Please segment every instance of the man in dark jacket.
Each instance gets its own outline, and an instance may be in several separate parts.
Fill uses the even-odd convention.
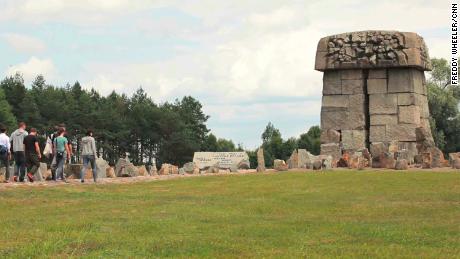
[[[40,167],[41,153],[38,140],[36,134],[37,136],[37,131],[34,127],[30,129],[30,134],[24,138],[24,143],[23,141],[24,147],[26,160],[26,164],[29,170],[30,171],[26,174],[30,182],[34,182],[34,176]]]

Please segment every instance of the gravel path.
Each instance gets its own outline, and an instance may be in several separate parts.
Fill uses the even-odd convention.
[[[67,185],[69,186],[76,185],[107,184],[125,184],[141,182],[145,182],[165,180],[181,178],[196,177],[204,176],[225,175],[232,175],[253,173],[257,172],[254,170],[243,170],[237,173],[223,172],[215,174],[187,174],[181,175],[177,174],[171,175],[140,176],[136,177],[124,177],[108,178],[98,179],[98,183],[94,183],[91,179],[85,179],[85,183],[81,183],[79,179],[68,179],[66,183],[62,181],[46,181],[26,182],[20,183],[18,182],[0,183],[0,190],[9,189],[19,188],[42,187],[50,187]]]

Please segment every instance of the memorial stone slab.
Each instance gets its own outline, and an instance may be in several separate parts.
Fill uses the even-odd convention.
[[[238,167],[243,162],[248,165],[249,158],[246,152],[195,152],[194,155],[193,161],[201,170],[213,166],[218,162],[220,169],[230,169],[231,166],[235,166]]]

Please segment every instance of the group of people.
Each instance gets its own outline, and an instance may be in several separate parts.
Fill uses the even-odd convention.
[[[5,178],[4,182],[7,183],[11,180],[10,167],[10,161],[14,159],[14,172],[13,181],[18,182],[24,182],[27,176],[28,182],[33,182],[35,175],[40,167],[40,163],[42,158],[42,153],[37,135],[37,130],[34,128],[30,128],[28,133],[26,123],[20,122],[16,130],[8,137],[6,126],[0,125],[0,165],[5,167]],[[55,132],[48,137],[43,151],[43,155],[49,158],[52,175],[52,180],[57,181],[61,180],[67,182],[64,170],[65,163],[70,160],[73,151],[71,142],[70,142],[64,125],[60,125],[55,127]],[[85,173],[89,165],[91,165],[94,182],[97,182],[97,165],[96,167],[97,152],[96,145],[92,130],[88,130],[86,136],[81,139],[81,154],[83,162],[83,167],[80,173],[81,182],[85,182]]]

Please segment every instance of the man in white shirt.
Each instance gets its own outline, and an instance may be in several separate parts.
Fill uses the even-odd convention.
[[[0,166],[2,163],[5,167],[6,171],[4,183],[5,181],[5,183],[9,182],[10,174],[9,167],[9,163],[11,156],[10,148],[11,150],[10,138],[6,135],[6,131],[7,131],[5,126],[1,125],[0,128]]]

